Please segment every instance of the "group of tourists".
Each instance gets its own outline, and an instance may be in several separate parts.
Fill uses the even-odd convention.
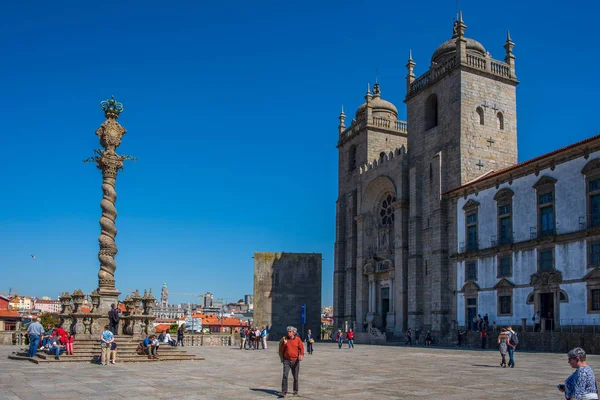
[[[36,356],[38,350],[47,350],[49,354],[53,354],[56,360],[60,360],[59,356],[64,352],[70,355],[73,355],[73,350],[74,336],[69,332],[67,332],[58,324],[53,327],[48,324],[45,330],[40,322],[36,320],[28,326],[27,333],[29,340],[29,346],[28,355],[31,359]]]
[[[345,336],[341,329],[339,329],[336,334],[335,339],[338,345],[338,348],[341,349],[343,344],[344,339],[346,339],[348,346],[348,348],[354,348],[354,332],[352,328],[347,331]]]
[[[412,328],[408,328],[406,334],[406,339],[405,346],[412,346],[414,341],[417,346],[419,345],[420,335],[421,332],[417,329],[414,330],[414,334]],[[432,345],[433,339],[432,335],[430,331],[427,331],[424,338],[424,345],[428,347]]]
[[[240,350],[255,350],[259,349],[259,345],[262,345],[262,349],[265,350],[267,349],[267,340],[269,332],[266,326],[263,326],[262,329],[255,327],[251,328],[245,327],[240,328],[239,335],[240,333]]]

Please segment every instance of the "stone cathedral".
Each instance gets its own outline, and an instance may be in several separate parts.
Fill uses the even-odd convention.
[[[407,122],[398,120],[397,106],[383,99],[384,92],[378,83],[367,91],[364,102],[348,125],[343,109],[339,117],[338,139],[339,165],[334,277],[334,322],[336,329],[355,327],[356,331],[399,335],[409,328],[428,329],[435,332],[448,332],[456,322],[456,268],[451,261],[456,234],[456,212],[444,194],[491,171],[517,164],[516,85],[514,46],[509,34],[504,45],[504,61],[494,60],[481,43],[465,36],[466,26],[461,15],[453,25],[453,35],[433,52],[428,70],[417,78],[414,73],[415,62],[410,55],[407,63],[406,92]]]

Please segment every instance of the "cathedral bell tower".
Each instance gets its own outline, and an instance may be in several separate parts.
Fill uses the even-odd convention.
[[[454,24],[452,37],[437,48],[432,55],[429,69],[418,78],[413,71],[416,65],[411,52],[407,65],[407,86],[406,99],[409,132],[408,136],[410,213],[409,228],[413,233],[409,240],[408,311],[409,326],[429,327],[435,331],[449,329],[454,313],[453,282],[448,256],[454,251],[448,248],[455,223],[455,218],[442,194],[491,171],[499,170],[517,163],[516,77],[513,50],[514,45],[509,34],[504,46],[505,54],[504,61],[495,60],[482,44],[465,36],[466,27],[461,14]]]

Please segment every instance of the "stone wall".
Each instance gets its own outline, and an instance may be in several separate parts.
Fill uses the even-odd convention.
[[[24,337],[23,335],[20,335],[20,332],[14,331],[0,331],[0,345],[11,345],[16,344],[20,341],[18,340],[24,340],[19,338],[19,336]]]
[[[320,332],[322,270],[322,255],[318,253],[286,253],[258,252],[254,255],[254,326],[261,328],[268,325],[270,333],[269,340],[279,340],[286,332],[287,326],[295,326],[302,334],[301,311],[302,305],[306,303],[306,323],[304,327],[305,332],[310,328],[315,335]]]
[[[600,334],[590,333],[550,332],[524,332],[518,333],[519,339],[519,344],[516,351],[530,351],[566,353],[571,349],[575,347],[581,347],[589,354],[600,354]],[[443,336],[433,336],[433,346],[454,347],[457,345],[457,335],[455,331],[451,333]],[[481,341],[480,334],[476,332],[469,332],[463,335],[462,344],[462,348],[468,348],[481,349]],[[488,334],[488,338],[487,349],[494,349],[498,347],[497,342],[498,332]]]

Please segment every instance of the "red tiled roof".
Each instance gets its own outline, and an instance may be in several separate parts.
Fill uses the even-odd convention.
[[[502,174],[522,167],[539,161],[557,154],[574,148],[594,141],[595,140],[600,139],[600,135],[596,135],[581,141],[572,144],[567,146],[539,156],[503,169],[496,171],[491,171],[487,174],[454,189],[452,189],[442,194],[446,195],[472,185],[476,183],[482,182]]]
[[[166,330],[169,331],[170,329],[170,325],[166,324],[160,324],[155,327],[155,331],[156,333],[160,333]]]
[[[20,316],[19,312],[7,310],[0,310],[0,317],[20,317]]]

